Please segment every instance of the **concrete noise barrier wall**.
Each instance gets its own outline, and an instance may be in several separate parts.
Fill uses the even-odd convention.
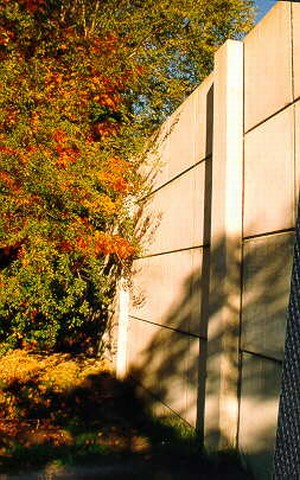
[[[277,4],[243,41],[227,41],[216,53],[214,71],[162,126],[145,168],[151,177],[154,166],[158,168],[137,227],[144,231],[144,255],[134,261],[131,290],[121,292],[117,369],[119,375],[133,375],[151,395],[154,410],[158,414],[174,413],[198,431],[207,446],[214,448],[237,446],[251,464],[257,479],[270,479],[274,446],[291,269],[300,174],[300,4],[286,1]]]

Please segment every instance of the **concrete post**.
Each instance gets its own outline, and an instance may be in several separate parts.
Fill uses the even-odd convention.
[[[216,52],[215,59],[213,149],[212,196],[211,253],[207,363],[206,401],[205,414],[205,442],[208,447],[219,448],[236,445],[238,420],[238,391],[239,337],[241,286],[242,219],[243,146],[243,42],[229,40]]]
[[[117,334],[117,346],[116,369],[116,374],[117,378],[121,380],[125,378],[127,373],[127,359],[128,335],[129,313],[129,293],[124,280],[122,278],[118,286],[118,295],[117,312],[116,316],[118,321]]]

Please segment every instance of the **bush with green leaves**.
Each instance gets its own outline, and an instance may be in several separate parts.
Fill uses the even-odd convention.
[[[95,0],[0,0],[0,192],[1,202],[0,225],[0,341],[2,349],[22,347],[39,350],[96,349],[97,340],[106,327],[109,305],[113,297],[118,276],[127,268],[139,247],[135,235],[131,204],[143,195],[144,183],[138,172],[143,146],[156,127],[182,100],[209,71],[215,49],[229,36],[237,38],[250,28],[253,17],[253,2],[236,0],[159,1]]]

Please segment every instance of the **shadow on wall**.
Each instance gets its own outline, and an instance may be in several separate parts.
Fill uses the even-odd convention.
[[[182,293],[181,298],[174,300],[174,304],[164,316],[152,323],[135,318],[131,318],[131,336],[129,340],[130,357],[135,361],[130,373],[164,403],[173,409],[199,430],[203,430],[203,420],[196,420],[195,409],[199,400],[203,404],[198,406],[198,411],[204,411],[204,405],[205,375],[199,375],[199,371],[206,371],[206,355],[204,351],[206,346],[208,296],[209,290],[211,215],[212,167],[211,157],[213,137],[213,84],[207,93],[206,102],[205,184],[204,201],[203,242],[205,246],[202,253],[202,273],[197,269],[185,280],[181,288]],[[148,215],[148,206],[152,199],[151,195],[146,198],[137,214],[137,233],[145,249],[151,244],[159,227],[163,212],[158,212],[153,225],[151,216]],[[160,168],[166,166],[160,164],[159,156],[164,144],[169,140],[174,128],[180,121],[180,116],[176,115],[174,121],[153,140],[158,144],[146,166],[150,170],[146,173],[146,178],[150,184],[150,192],[155,182],[156,177],[160,172]],[[143,309],[144,304],[157,302],[157,298],[147,298],[147,294],[139,287],[132,286],[131,297],[136,307]],[[199,356],[199,335],[201,339],[201,351]],[[153,278],[147,278],[147,282],[152,282]],[[134,275],[139,276],[138,268]],[[159,323],[163,323],[164,328],[160,327]],[[182,394],[186,398],[182,402]],[[156,160],[152,164],[153,156]],[[185,384],[191,388],[186,389]],[[197,390],[199,384],[199,396]],[[147,276],[147,271],[143,274]]]
[[[222,438],[219,418],[221,405],[219,393],[221,387],[229,392],[237,391],[239,400],[238,446],[247,457],[257,478],[264,479],[271,478],[270,473],[274,445],[280,382],[282,353],[284,342],[294,236],[292,232],[245,240],[243,244],[243,259],[241,267],[238,248],[229,246],[228,239],[221,239],[213,251],[210,247],[211,227],[211,195],[212,167],[211,163],[212,137],[213,87],[207,95],[207,127],[205,171],[204,244],[200,249],[202,254],[202,266],[192,271],[177,288],[172,304],[165,309],[161,306],[162,314],[150,319],[139,315],[137,309],[130,319],[129,348],[129,373],[151,394],[148,398],[154,411],[159,415],[165,415],[170,410],[197,429],[200,437],[208,444],[226,444],[226,438]],[[159,299],[154,296],[150,298],[141,292],[141,304],[156,305]],[[227,258],[232,259],[224,290],[223,265]],[[228,319],[240,316],[240,322],[224,325],[220,319],[225,311]],[[240,303],[236,298],[236,292],[240,291],[242,283],[242,314],[239,313]],[[161,255],[160,260],[163,269],[165,255]],[[212,276],[214,281],[212,290],[210,283]],[[154,280],[147,277],[148,283]]]
[[[207,266],[203,261],[202,272],[195,271],[182,282],[181,297],[174,299],[173,307],[154,323],[131,317],[134,344],[130,374],[151,393],[152,408],[160,415],[166,413],[163,404],[196,428],[203,439],[205,429],[206,442],[211,443],[222,434],[219,429],[206,429],[205,424],[210,415],[218,416],[219,410],[214,408],[215,402],[219,407],[220,373],[225,336],[227,349],[226,383],[229,389],[238,389],[240,398],[239,433],[239,447],[254,463],[254,471],[260,470],[259,463],[264,462],[260,478],[271,478],[261,476],[270,465],[274,443],[280,382],[282,347],[285,333],[286,311],[289,289],[289,276],[292,254],[293,234],[285,235],[267,240],[258,240],[255,248],[246,247],[243,261],[244,275],[243,310],[241,324],[238,328],[226,328],[219,323],[212,328],[210,338],[207,342],[208,283],[205,273]],[[221,295],[217,288],[210,292],[209,311],[210,318],[217,318],[217,314],[224,308],[236,315],[229,295]],[[210,258],[212,271],[221,286],[223,281],[218,264],[213,262],[224,251],[224,243],[220,242],[216,250],[210,254],[207,247],[207,265]],[[235,279],[228,279],[233,292],[239,287]],[[236,371],[239,372],[240,383],[236,385]],[[199,313],[201,299],[200,315],[195,323],[195,311]],[[237,338],[241,347],[237,351]]]

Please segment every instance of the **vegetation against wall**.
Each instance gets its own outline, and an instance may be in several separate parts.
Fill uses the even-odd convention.
[[[252,0],[190,0],[182,1],[150,0],[146,3],[138,0],[0,0],[0,188],[1,202],[0,225],[0,341],[2,350],[20,347],[35,350],[96,349],[95,341],[105,329],[108,306],[112,298],[117,276],[130,262],[138,247],[134,234],[134,225],[130,204],[142,191],[142,181],[137,172],[140,148],[153,129],[167,116],[211,69],[213,51],[229,37],[237,38],[251,27],[253,16]]]

